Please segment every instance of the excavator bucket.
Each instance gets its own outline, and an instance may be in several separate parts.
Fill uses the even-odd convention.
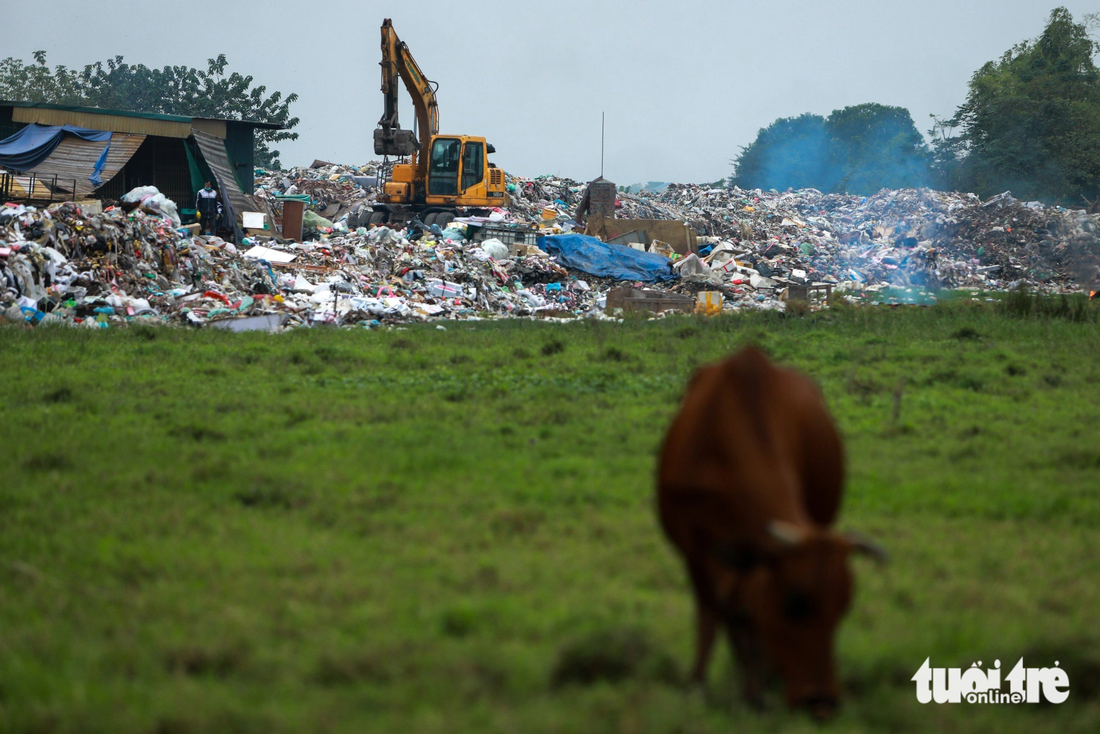
[[[420,144],[411,130],[399,129],[388,130],[378,127],[374,132],[374,149],[376,155],[393,156],[408,156],[418,151]]]

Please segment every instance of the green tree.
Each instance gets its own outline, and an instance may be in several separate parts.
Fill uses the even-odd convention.
[[[835,110],[824,123],[830,142],[829,173],[834,181],[829,189],[870,195],[884,188],[913,188],[928,185],[930,181],[929,166],[929,152],[907,109],[871,103]]]
[[[967,100],[950,120],[939,121],[933,130],[937,173],[942,180],[987,196],[1010,188],[1019,197],[1080,204],[1082,196],[1092,198],[1100,196],[1100,72],[1093,60],[1100,47],[1089,35],[1086,23],[1075,23],[1069,11],[1062,7],[1054,9],[1040,37],[1017,45],[1004,54],[999,61],[986,63],[972,76]],[[957,135],[941,134],[956,129]]]
[[[759,130],[756,140],[743,148],[733,162],[735,169],[732,181],[743,188],[780,189],[793,188],[826,187],[829,148],[825,120],[820,116],[807,113],[798,117],[782,118]]]
[[[78,73],[60,64],[52,71],[47,64],[45,51],[33,52],[34,64],[26,64],[21,60],[10,57],[0,60],[0,99],[63,104],[80,104],[83,100]]]
[[[827,118],[807,113],[797,117],[780,119],[760,131],[756,139],[742,150],[734,162],[735,168],[734,183],[745,188],[815,188],[825,191],[845,191],[868,195],[884,188],[899,188],[923,186],[929,182],[929,152],[907,109],[871,103],[836,110]]]
[[[299,138],[291,129],[299,124],[299,118],[290,116],[290,106],[299,99],[297,94],[284,95],[277,91],[269,95],[265,86],[252,87],[253,77],[227,72],[228,62],[224,54],[209,60],[206,70],[180,66],[168,66],[158,69],[128,64],[121,55],[85,66],[82,71],[75,71],[60,65],[51,70],[46,61],[46,51],[36,51],[33,65],[10,57],[0,61],[0,98],[25,101],[78,105],[165,114],[252,120],[286,125],[287,130],[255,130],[255,163],[262,167],[280,168],[279,151],[272,148],[275,143]]]

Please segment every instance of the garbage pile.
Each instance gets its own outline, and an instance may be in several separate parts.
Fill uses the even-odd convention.
[[[236,330],[282,328],[328,324],[377,326],[386,323],[445,318],[476,319],[509,316],[533,316],[542,310],[599,315],[599,294],[584,279],[556,264],[542,250],[514,254],[499,239],[467,244],[462,236],[466,223],[451,224],[452,239],[443,237],[441,230],[366,228],[302,243],[247,238],[239,245],[174,227],[170,219],[136,209],[128,213],[116,207],[95,215],[72,202],[41,209],[7,204],[0,208],[0,312],[7,320],[33,324],[61,322],[99,329],[125,323],[208,325]]]
[[[1093,288],[1100,282],[1100,216],[1013,199],[1008,193],[983,201],[974,195],[920,190],[885,190],[872,197],[826,194],[812,189],[780,193],[674,184],[660,192],[620,193],[616,204],[621,217],[688,220],[701,235],[698,253],[673,254],[659,244],[609,245],[579,233],[572,215],[586,185],[565,178],[507,179],[512,201],[482,217],[460,217],[444,226],[357,226],[355,213],[372,203],[380,166],[345,167],[317,162],[314,166],[260,177],[260,196],[270,198],[307,192],[315,210],[335,211],[336,221],[301,243],[252,236],[236,244],[179,227],[168,207],[143,194],[128,204],[104,210],[69,202],[44,209],[12,204],[0,205],[0,314],[6,320],[33,324],[59,322],[97,328],[136,322],[270,330],[327,324],[369,326],[423,320],[523,317],[613,317],[618,311],[608,301],[630,307],[691,309],[697,294],[709,313],[717,309],[783,309],[791,298],[814,299],[833,291],[851,299],[874,298],[884,290],[933,292],[940,287],[1006,290],[1023,283],[1037,289],[1062,292]],[[539,246],[472,234],[487,224],[540,230]]]
[[[191,237],[188,230],[176,228],[170,218],[140,208],[127,212],[115,206],[97,215],[72,202],[53,205],[47,210],[9,204],[0,207],[0,310],[8,320],[35,323],[61,321],[100,328],[122,320],[139,320],[160,323],[171,318],[194,322],[201,319],[191,313],[194,307],[205,317],[229,312],[232,303],[226,293],[276,292],[266,272],[255,263],[236,258],[236,247],[215,238]]]
[[[723,289],[729,309],[741,303],[761,307],[782,307],[775,299],[791,285],[822,284],[853,297],[872,297],[884,290],[959,288],[1008,290],[1022,284],[1041,290],[1075,291],[1100,285],[1100,218],[1088,212],[1016,200],[1007,192],[983,202],[977,195],[923,190],[884,190],[872,197],[826,194],[812,188],[782,193],[673,183],[660,192],[618,193],[616,207],[619,218],[684,220],[707,240],[695,258],[690,256],[674,264],[686,281]],[[514,191],[511,209],[518,219],[551,227],[555,233],[572,231],[577,225],[570,217],[586,186],[570,179],[544,177],[530,180],[509,178],[509,190]],[[651,252],[661,245],[650,242]]]
[[[255,172],[255,195],[267,202],[274,212],[280,209],[280,197],[289,196],[303,197],[307,203],[307,211],[313,211],[323,222],[311,217],[306,226],[312,223],[315,231],[333,231],[337,229],[336,223],[361,209],[373,201],[384,172],[382,164],[374,162],[359,166],[346,166],[317,160],[308,167],[298,167],[285,171],[267,171],[259,168]]]
[[[560,177],[542,176],[531,180],[508,175],[506,179],[508,192],[513,199],[509,208],[515,220],[532,223],[543,223],[552,219],[543,212],[554,211],[553,224],[557,224],[562,232],[570,232],[576,224],[573,217],[587,187],[587,183]],[[616,200],[616,213],[619,218],[640,219],[680,219],[680,209],[655,199],[621,192]]]
[[[976,195],[922,190],[884,190],[871,197],[828,194],[812,189],[780,193],[672,184],[659,194],[641,193],[635,196],[655,201],[671,216],[689,221],[697,230],[716,239],[712,249],[703,248],[704,263],[725,275],[746,274],[748,269],[763,277],[786,276],[796,281],[832,283],[844,290],[865,292],[897,287],[1010,289],[1022,283],[1038,288],[1072,291],[1088,287],[1100,253],[1099,217],[1077,210],[1015,200],[1008,192],[982,202]]]

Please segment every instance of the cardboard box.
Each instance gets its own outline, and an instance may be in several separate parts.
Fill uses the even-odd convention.
[[[530,255],[536,255],[543,254],[543,251],[535,245],[519,244],[513,244],[509,246],[509,253],[511,258],[519,258],[526,257]]]
[[[694,297],[677,294],[632,288],[628,286],[623,286],[609,291],[606,302],[606,310],[610,311],[616,308],[621,308],[624,312],[639,311],[646,311],[656,313],[668,310],[680,311],[686,313],[694,313],[696,301]]]
[[[682,256],[698,252],[698,237],[694,229],[685,221],[677,220],[625,219],[602,218],[594,214],[587,221],[584,233],[597,237],[607,242],[621,238],[636,240],[643,236],[646,244],[656,239],[669,244]],[[631,237],[634,232],[639,233]]]
[[[834,285],[831,283],[816,282],[812,283],[799,283],[783,278],[775,278],[779,283],[786,286],[786,290],[782,300],[795,301],[811,301],[814,296],[823,297],[827,300],[831,295]]]
[[[660,254],[671,259],[676,253],[675,249],[669,244],[658,240],[654,240],[650,245],[649,251],[655,253]]]

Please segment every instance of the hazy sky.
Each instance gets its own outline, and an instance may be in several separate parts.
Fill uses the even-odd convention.
[[[495,163],[525,177],[553,173],[586,180],[600,174],[600,111],[607,114],[605,176],[621,184],[652,180],[699,182],[719,179],[730,173],[729,160],[776,118],[870,102],[908,107],[920,131],[930,128],[929,114],[950,115],[963,100],[973,71],[1020,41],[1039,35],[1056,0],[881,0],[625,1],[485,2],[334,0],[255,0],[188,3],[143,0],[137,3],[42,0],[5,4],[2,55],[30,60],[33,50],[46,49],[50,64],[78,66],[120,54],[132,63],[205,67],[207,59],[226,52],[231,70],[252,75],[270,91],[298,92],[299,141],[281,144],[283,165],[304,165],[316,158],[358,164],[373,158],[372,134],[382,110],[379,69],[381,21],[388,16],[427,76],[439,83],[441,133],[483,135],[496,146]],[[1100,9],[1097,2],[1065,1],[1075,18]],[[414,126],[407,95],[402,108],[402,126]]]

